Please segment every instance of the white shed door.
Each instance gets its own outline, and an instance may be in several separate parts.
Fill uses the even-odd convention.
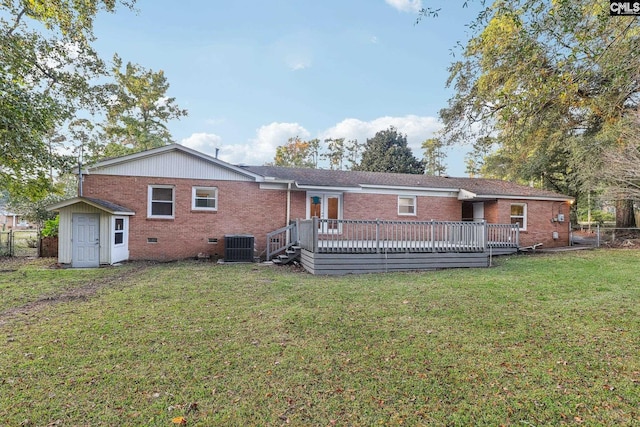
[[[72,232],[72,267],[76,268],[99,267],[100,240],[99,235],[99,214],[91,214],[77,213],[72,216],[73,225]]]

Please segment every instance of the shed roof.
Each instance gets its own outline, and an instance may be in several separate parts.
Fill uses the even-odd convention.
[[[55,204],[49,205],[46,209],[50,211],[57,211],[65,207],[80,203],[85,203],[114,215],[123,215],[128,216],[135,215],[134,211],[125,207],[102,199],[86,197],[75,197],[77,198],[68,199]]]

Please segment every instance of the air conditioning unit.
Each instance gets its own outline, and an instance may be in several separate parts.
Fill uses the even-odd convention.
[[[253,235],[224,235],[224,241],[225,245],[224,252],[225,253],[224,260],[226,262],[254,262],[255,244],[255,240]]]

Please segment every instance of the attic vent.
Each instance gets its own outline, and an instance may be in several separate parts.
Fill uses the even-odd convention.
[[[225,262],[253,262],[254,258],[254,236],[250,235],[225,235],[224,239],[225,247],[225,254],[224,258]]]

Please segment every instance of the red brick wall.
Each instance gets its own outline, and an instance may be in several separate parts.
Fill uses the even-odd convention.
[[[542,248],[568,246],[570,234],[569,225],[569,214],[570,204],[567,202],[515,200],[500,200],[495,203],[496,210],[492,204],[491,210],[492,216],[497,213],[497,223],[502,223],[506,224],[510,223],[510,208],[512,203],[525,203],[527,206],[527,231],[520,231],[520,246],[529,246],[539,243],[543,244]],[[559,222],[556,220],[559,213],[564,214],[565,218],[564,222]],[[558,239],[553,239],[553,232],[558,232]],[[487,217],[488,222],[495,222],[491,220]],[[485,215],[487,214],[487,210],[485,206]]]
[[[344,195],[344,211],[343,218],[348,219],[375,220],[375,219],[390,220],[420,221],[437,220],[460,221],[462,214],[462,203],[454,197],[417,197],[417,207],[415,216],[403,215],[398,215],[398,195],[360,194],[348,193]]]
[[[224,234],[249,234],[254,235],[259,256],[266,247],[266,233],[284,226],[286,221],[286,191],[260,191],[258,183],[240,182],[117,176],[99,175],[87,175],[83,187],[85,196],[99,198],[119,204],[135,211],[135,215],[131,217],[129,229],[129,247],[131,259],[173,260],[194,257],[203,252],[214,257],[224,258]],[[175,185],[175,218],[168,220],[147,218],[147,203],[148,185]],[[209,186],[218,188],[218,210],[214,212],[191,211],[192,186]],[[217,244],[207,243],[210,238],[219,239]],[[157,243],[148,243],[147,238],[157,238]]]
[[[194,257],[202,252],[215,257],[224,257],[224,235],[229,234],[250,234],[255,236],[257,255],[263,256],[266,248],[266,234],[286,225],[286,190],[260,190],[258,183],[244,182],[97,175],[87,175],[83,187],[85,196],[99,198],[119,204],[135,211],[135,216],[131,217],[129,229],[130,259],[170,260]],[[542,242],[544,247],[567,246],[569,241],[569,204],[558,202],[515,200],[501,200],[485,203],[485,217],[489,223],[510,223],[510,204],[520,202],[527,204],[527,231],[521,233],[520,239],[522,247]],[[459,221],[462,217],[462,202],[453,197],[417,197],[417,216],[398,216],[397,211],[398,195],[390,195],[345,193],[343,200],[343,215],[344,219],[427,220]],[[147,197],[149,185],[175,185],[175,218],[170,220],[147,218]],[[209,186],[218,188],[218,210],[214,212],[191,211],[192,186]],[[291,220],[306,217],[306,192],[291,192]],[[552,222],[552,218],[557,218],[558,213],[565,213],[565,222]],[[207,243],[210,238],[219,239],[217,244]],[[552,231],[557,231],[560,237],[554,241]],[[156,238],[158,243],[148,243],[147,238]]]

